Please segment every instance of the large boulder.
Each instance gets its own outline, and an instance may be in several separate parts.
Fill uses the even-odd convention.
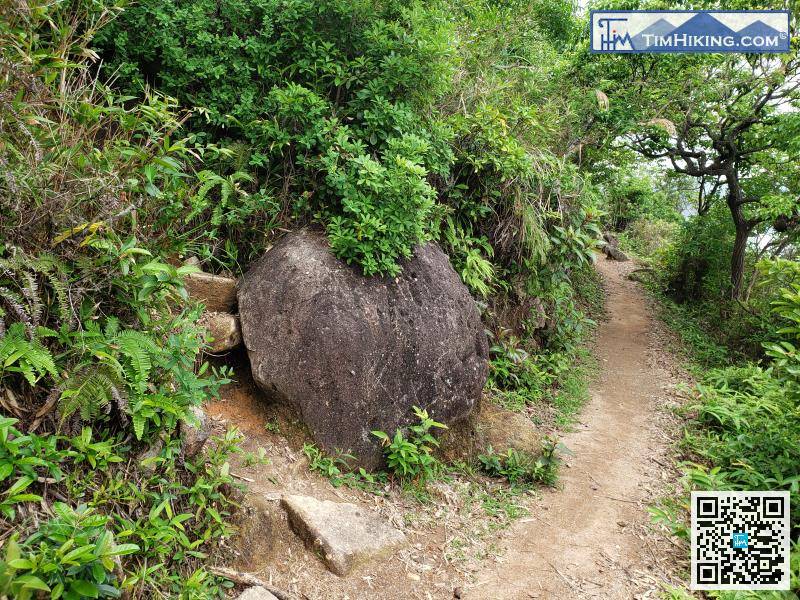
[[[243,339],[249,354],[254,380],[265,392],[297,409],[318,444],[330,452],[351,452],[362,466],[373,468],[382,464],[382,449],[370,430],[392,432],[414,421],[413,405],[427,409],[439,422],[452,423],[466,418],[478,403],[488,370],[488,345],[477,307],[441,249],[432,242],[418,247],[397,279],[367,278],[332,255],[323,234],[301,230],[285,236],[251,268],[240,283],[238,298]]]

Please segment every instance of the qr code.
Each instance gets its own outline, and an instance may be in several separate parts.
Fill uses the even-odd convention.
[[[789,572],[789,492],[691,492],[691,590],[788,590],[790,585]]]

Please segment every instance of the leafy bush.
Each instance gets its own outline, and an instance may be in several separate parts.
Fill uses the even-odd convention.
[[[296,0],[236,1],[222,9],[204,0],[178,4],[171,0],[161,0],[132,6],[115,24],[99,34],[111,67],[132,91],[139,92],[148,81],[176,96],[199,115],[193,122],[197,130],[209,123],[218,130],[217,140],[231,135],[245,143],[243,166],[254,170],[266,184],[255,193],[255,202],[272,202],[272,197],[299,214],[315,214],[326,226],[334,253],[348,261],[358,263],[367,275],[398,273],[398,259],[409,256],[413,245],[427,238],[435,193],[427,181],[428,173],[445,173],[449,160],[445,130],[427,122],[422,114],[447,87],[452,66],[447,42],[449,29],[442,12],[418,4]],[[239,201],[231,202],[230,177],[244,178],[236,173],[226,179],[210,174],[204,180],[219,183],[221,204],[234,206],[227,214],[250,214],[253,197],[242,187]],[[193,201],[199,207],[205,203],[210,188],[204,183]],[[222,209],[216,208],[211,216],[212,226],[222,224]],[[187,41],[176,49],[175,38]]]
[[[769,361],[762,364],[740,361],[740,364],[706,369],[694,391],[694,401],[683,409],[688,421],[683,445],[691,460],[683,465],[685,490],[789,490],[792,504],[800,502],[800,475],[796,472],[800,460],[800,414],[797,409],[800,400],[796,348],[800,339],[800,289],[793,286],[782,290],[774,302],[773,311],[783,324],[780,329],[781,341],[765,344]],[[655,518],[671,527],[674,534],[688,539],[688,530],[685,525],[689,503],[679,501],[652,510]],[[793,586],[800,580],[800,546],[793,544],[791,552]],[[800,526],[800,520],[794,514],[790,525],[794,533]],[[689,321],[685,318],[681,323],[682,330]],[[776,283],[768,277],[767,285]],[[727,593],[721,593],[718,597],[727,598]]]
[[[215,371],[199,360],[205,336],[196,323],[200,312],[188,303],[181,279],[190,269],[171,265],[166,256],[174,245],[165,232],[162,208],[181,205],[180,214],[187,214],[195,181],[188,163],[217,150],[175,136],[184,118],[174,100],[150,91],[140,99],[119,96],[97,78],[91,36],[119,11],[114,4],[90,1],[46,3],[33,0],[0,9],[0,290],[0,405],[15,418],[0,415],[0,502],[5,559],[0,567],[0,595],[29,599],[47,591],[52,598],[119,597],[123,589],[143,598],[184,593],[206,598],[220,594],[220,583],[201,568],[201,561],[229,529],[234,486],[226,461],[236,444],[235,435],[215,440],[197,461],[181,456],[177,425],[224,382],[227,371]],[[139,465],[145,443],[152,447],[152,458]]]
[[[97,514],[83,504],[74,509],[58,501],[52,508],[56,516],[41,525],[39,529],[21,543],[14,537],[8,542],[4,560],[0,565],[0,594],[8,594],[21,600],[32,598],[40,592],[50,592],[50,597],[55,599],[76,600],[84,598],[120,598],[115,572],[118,558],[138,551],[139,547],[134,544],[116,544],[113,536],[106,527],[110,517]]]
[[[398,429],[393,437],[382,431],[371,431],[372,435],[381,440],[389,469],[403,480],[425,482],[435,477],[440,467],[440,463],[433,455],[434,449],[438,447],[439,443],[431,433],[432,429],[446,429],[446,426],[433,420],[426,411],[415,406],[413,410],[419,422],[408,427],[407,437],[402,430]]]
[[[362,468],[353,471],[349,463],[354,457],[348,454],[339,454],[335,456],[328,456],[314,444],[304,443],[303,451],[309,461],[309,468],[328,479],[334,487],[345,486],[368,490],[379,495],[381,491],[377,484],[384,483],[386,478],[383,472],[371,473]]]
[[[503,454],[496,454],[490,446],[485,454],[478,455],[478,460],[484,472],[493,477],[504,477],[513,485],[526,485],[536,483],[543,483],[547,485],[553,485],[557,481],[560,459],[557,453],[558,449],[565,450],[564,446],[551,438],[545,438],[542,443],[542,453],[538,457],[510,448]]]

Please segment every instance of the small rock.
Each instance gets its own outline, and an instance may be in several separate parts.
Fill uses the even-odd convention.
[[[624,262],[629,260],[626,254],[619,250],[617,247],[610,244],[605,244],[602,249],[606,256],[607,260],[616,260],[622,262]]]
[[[538,456],[541,452],[541,447],[543,436],[530,419],[518,413],[513,412],[488,402],[483,402],[478,417],[478,427],[483,447],[487,449],[490,445],[496,453],[505,453],[510,449]]]
[[[461,599],[463,594],[462,588],[458,587],[455,587],[453,591],[453,597],[456,599]]]
[[[229,313],[217,312],[205,312],[199,320],[199,324],[207,330],[211,339],[208,351],[214,353],[225,352],[238,346],[242,341],[241,330],[238,317]]]
[[[195,272],[187,275],[184,280],[184,285],[191,299],[204,303],[207,312],[233,312],[237,299],[236,279],[203,272]]]
[[[143,452],[137,455],[137,463],[141,469],[147,472],[151,472],[155,470],[158,465],[157,457],[158,457],[164,448],[165,444],[162,438],[158,438]]]
[[[206,415],[202,408],[196,406],[190,408],[190,412],[196,423],[191,423],[187,421],[182,421],[180,426],[183,439],[183,446],[184,454],[189,457],[193,457],[199,454],[210,435],[210,431]]]
[[[246,570],[253,572],[263,572],[273,565],[278,558],[274,553],[275,547],[273,540],[284,534],[288,534],[285,522],[285,515],[276,502],[280,499],[280,495],[273,496],[259,493],[250,493],[245,496],[237,513],[237,519],[235,523],[238,533],[230,542],[232,549],[239,558],[239,566],[246,566]]]
[[[404,534],[390,526],[369,511],[353,504],[319,500],[307,496],[287,495],[282,498],[282,504],[287,513],[291,527],[310,549],[317,551],[329,570],[338,575],[344,576],[358,566],[371,560],[388,555],[405,542]]]
[[[238,596],[237,600],[279,600],[265,588],[260,586],[256,586],[247,589],[242,594]]]

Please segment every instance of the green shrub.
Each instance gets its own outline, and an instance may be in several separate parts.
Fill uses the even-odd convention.
[[[417,3],[290,0],[241,0],[227,3],[223,10],[206,0],[178,4],[173,0],[162,0],[131,6],[117,22],[98,36],[113,69],[128,88],[138,92],[150,80],[195,111],[194,128],[217,127],[216,140],[231,136],[247,144],[238,168],[251,168],[265,185],[252,193],[242,186],[234,199],[230,178],[209,174],[204,181],[220,184],[219,200],[225,208],[212,210],[211,225],[232,230],[242,218],[256,212],[258,202],[272,204],[271,215],[278,215],[278,206],[289,206],[296,215],[314,215],[326,225],[333,251],[343,259],[360,265],[366,275],[398,273],[398,260],[409,256],[413,246],[427,237],[435,195],[426,178],[432,173],[445,174],[450,160],[446,130],[427,120],[424,113],[447,88],[452,67],[448,45],[449,27],[440,10]],[[210,190],[205,182],[191,201],[196,205],[191,216],[201,214]],[[178,49],[173,40],[185,40]]]
[[[0,261],[0,383],[3,411],[17,418],[0,415],[0,508],[5,559],[0,567],[0,595],[18,598],[38,597],[46,590],[52,598],[119,597],[123,588],[137,597],[218,596],[224,586],[202,569],[202,562],[222,537],[232,533],[229,523],[235,490],[226,460],[236,445],[235,435],[213,440],[198,460],[181,457],[177,424],[224,382],[227,370],[218,372],[199,360],[205,334],[196,324],[200,311],[188,302],[182,279],[189,269],[172,265],[166,257],[175,246],[163,223],[193,210],[188,201],[198,183],[189,164],[218,150],[177,136],[184,117],[174,100],[150,91],[141,98],[121,97],[96,77],[95,52],[88,46],[95,32],[119,11],[112,3],[89,1],[47,3],[32,0],[0,8]],[[152,448],[152,457],[140,465],[145,443]],[[226,205],[218,218],[224,224],[232,209]]]
[[[309,462],[309,468],[328,479],[334,487],[345,486],[368,490],[373,493],[380,494],[381,490],[378,484],[384,483],[386,478],[383,472],[371,473],[362,468],[353,471],[349,462],[355,458],[351,455],[339,453],[335,456],[328,456],[314,444],[305,443],[302,450]]]
[[[800,402],[799,370],[796,349],[800,340],[800,287],[782,288],[772,310],[783,325],[778,332],[782,341],[765,344],[768,360],[763,365],[745,362],[741,365],[710,369],[702,376],[694,391],[694,402],[683,409],[689,420],[683,444],[692,460],[684,464],[686,490],[789,490],[793,506],[800,501],[800,476],[796,470],[800,460],[800,414],[797,409]],[[688,536],[688,532],[682,524],[686,507],[667,506],[653,511],[656,518],[670,525],[676,535]],[[793,586],[798,579],[800,549],[796,543],[791,550]],[[793,514],[790,528],[796,530],[800,525],[800,519]]]
[[[7,543],[4,560],[0,565],[0,593],[22,600],[33,598],[41,592],[48,592],[53,599],[78,600],[85,598],[120,598],[115,572],[118,558],[138,551],[139,547],[134,544],[115,544],[113,535],[106,529],[110,518],[96,513],[83,504],[74,509],[59,501],[52,506],[55,516],[40,525],[37,531],[20,543],[15,536]]]
[[[490,446],[485,453],[477,457],[483,471],[490,476],[506,478],[511,485],[528,485],[536,483],[543,483],[547,485],[554,485],[557,480],[560,458],[557,454],[558,449],[565,450],[564,446],[551,438],[545,438],[542,443],[542,453],[538,456],[534,456],[527,453],[510,448],[503,454],[497,454]]]
[[[446,426],[431,419],[426,411],[415,406],[413,410],[419,422],[408,427],[408,435],[398,428],[393,437],[382,431],[370,432],[383,443],[388,468],[403,481],[418,481],[424,483],[436,476],[440,468],[440,463],[433,455],[434,449],[438,447],[439,443],[431,433],[433,429],[446,429]]]
[[[719,302],[725,299],[729,285],[730,273],[730,252],[733,245],[734,229],[726,206],[715,208],[706,215],[693,217],[685,221],[672,243],[664,250],[657,267],[663,271],[667,293],[679,303],[707,300]]]

